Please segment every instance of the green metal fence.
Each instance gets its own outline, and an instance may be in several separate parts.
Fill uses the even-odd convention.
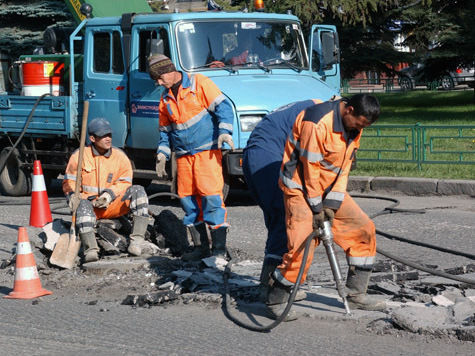
[[[475,125],[446,126],[442,125],[422,125],[418,123],[414,125],[374,125],[364,130],[358,155],[358,161],[396,162],[407,163],[415,163],[420,170],[423,164],[475,164]]]

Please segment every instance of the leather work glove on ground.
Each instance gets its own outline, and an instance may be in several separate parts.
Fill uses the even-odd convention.
[[[107,208],[112,200],[112,199],[111,195],[107,192],[103,192],[93,203],[93,207],[103,209]]]
[[[166,155],[161,152],[157,154],[156,159],[156,173],[159,178],[167,178],[166,167]]]
[[[329,208],[324,208],[318,213],[313,215],[313,227],[314,229],[323,228],[323,224],[325,220],[329,221],[331,225],[333,224],[334,214],[335,214],[334,210],[333,210]]]
[[[67,197],[68,201],[68,205],[73,215],[74,214],[75,214],[81,200],[81,198],[79,194],[72,193]]]
[[[221,149],[223,144],[223,143],[227,143],[230,146],[231,150],[234,150],[234,144],[231,135],[227,134],[220,134],[218,138],[218,148]]]

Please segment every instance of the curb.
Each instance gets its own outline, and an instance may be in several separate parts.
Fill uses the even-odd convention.
[[[475,197],[475,180],[454,180],[408,177],[380,177],[358,176],[350,176],[347,188],[348,192],[359,192],[363,193],[374,192],[399,192],[406,195],[416,196],[431,195],[465,195]]]

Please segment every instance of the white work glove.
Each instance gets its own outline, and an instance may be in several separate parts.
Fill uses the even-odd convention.
[[[224,141],[226,143],[231,147],[231,150],[234,150],[234,144],[231,135],[227,134],[220,134],[218,138],[218,148],[221,149]]]
[[[74,214],[75,214],[81,200],[81,196],[78,194],[73,193],[68,196],[68,205],[73,215]]]
[[[166,157],[164,153],[161,152],[157,154],[156,159],[156,173],[159,179],[166,179],[167,177],[166,168]]]
[[[112,200],[112,196],[108,192],[104,192],[93,202],[93,206],[96,208],[104,209],[108,207],[110,204]]]

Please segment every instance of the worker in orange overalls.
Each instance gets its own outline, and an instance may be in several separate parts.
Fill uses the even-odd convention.
[[[225,247],[228,225],[226,218],[227,212],[224,204],[222,192],[224,184],[222,169],[222,148],[224,142],[233,148],[232,132],[233,128],[233,110],[230,103],[210,78],[200,74],[189,75],[177,70],[169,58],[161,54],[152,56],[149,60],[149,74],[157,84],[164,87],[159,106],[159,120],[160,140],[157,151],[157,176],[165,176],[165,163],[170,157],[172,147],[176,155],[177,173],[177,189],[185,215],[183,222],[190,233],[194,244],[194,250],[183,255],[183,260],[198,260],[209,255],[210,251],[208,239],[207,226],[209,227],[212,243],[212,256],[226,257]]]
[[[372,221],[361,209],[346,191],[351,163],[359,146],[362,130],[377,120],[381,109],[376,98],[365,94],[358,94],[348,99],[329,101],[309,107],[298,115],[286,143],[280,174],[279,184],[284,194],[288,243],[288,251],[283,257],[283,261],[273,273],[268,291],[267,304],[272,316],[276,317],[282,312],[297,278],[304,252],[304,242],[313,230],[323,226],[324,219],[333,223],[332,228],[335,243],[343,248],[347,256],[349,268],[346,286],[350,307],[371,310],[383,310],[386,304],[367,296],[366,292],[371,272],[375,261],[376,249],[375,227]],[[303,276],[303,283],[312,261],[314,250],[319,241],[315,239],[311,245]],[[289,315],[290,320],[296,315]]]
[[[90,121],[87,128],[91,144],[84,149],[81,179],[80,196],[73,195],[77,174],[79,150],[75,151],[70,158],[66,170],[62,186],[72,212],[76,214],[76,223],[84,250],[84,262],[97,261],[99,249],[97,243],[94,230],[97,219],[105,219],[116,218],[126,214],[131,211],[133,215],[133,227],[128,248],[129,254],[137,256],[141,255],[143,247],[148,246],[144,239],[146,230],[150,220],[148,209],[148,198],[143,187],[138,185],[132,185],[132,177],[133,173],[130,161],[124,152],[116,147],[112,147],[112,130],[108,121],[103,118],[96,118]]]

